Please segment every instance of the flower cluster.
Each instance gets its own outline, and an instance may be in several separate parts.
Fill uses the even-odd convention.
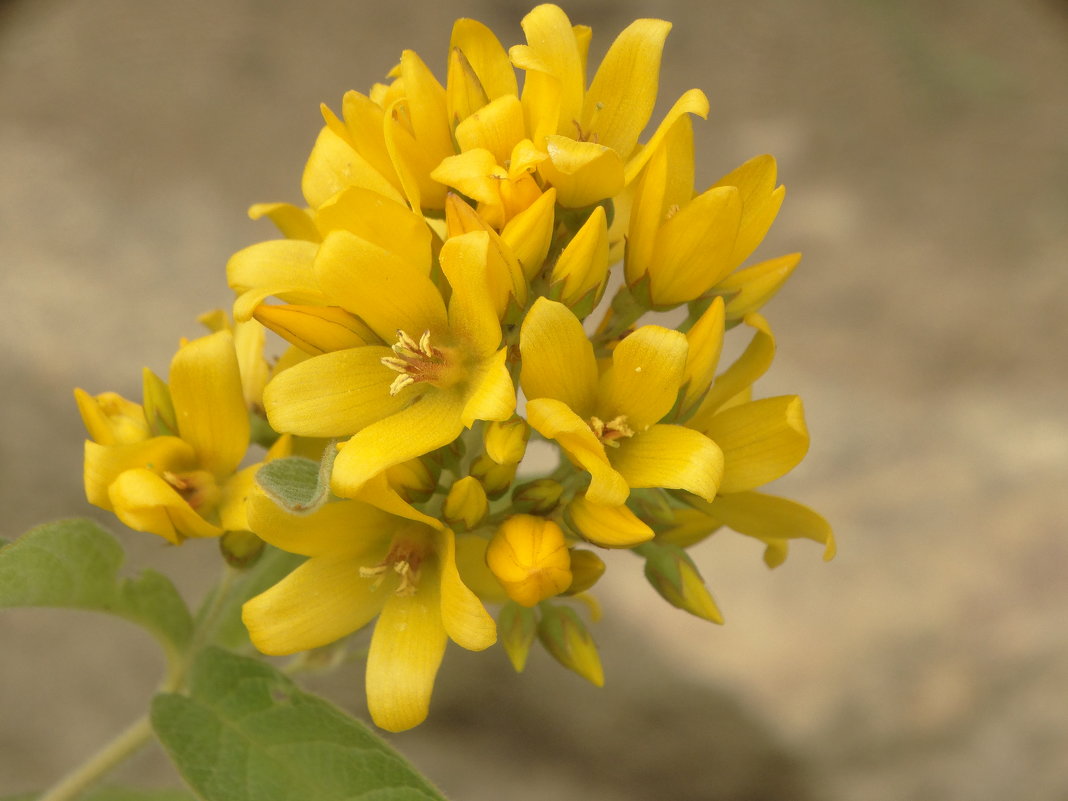
[[[272,220],[284,236],[236,252],[227,266],[236,323],[212,316],[213,334],[181,346],[167,383],[147,373],[144,407],[111,395],[76,394],[87,428],[86,485],[89,498],[134,527],[178,543],[186,537],[250,535],[307,559],[282,581],[246,603],[243,616],[253,643],[266,654],[290,654],[333,643],[376,619],[365,678],[371,716],[383,729],[402,730],[423,721],[448,639],[476,651],[500,641],[518,671],[536,640],[561,663],[598,685],[604,678],[597,650],[574,604],[600,611],[587,592],[605,571],[604,549],[630,550],[643,561],[650,586],[672,605],[717,623],[723,619],[686,549],[724,527],[762,541],[769,566],[783,562],[790,539],[809,538],[835,550],[829,524],[805,506],[758,491],[799,464],[809,447],[801,402],[795,395],[753,399],[752,385],[771,365],[776,342],[759,310],[798,265],[798,253],[747,265],[784,200],[773,157],[760,155],[695,193],[692,117],[706,117],[709,103],[699,89],[685,92],[641,144],[656,101],[659,67],[669,22],[642,18],[619,34],[587,86],[588,27],[574,25],[556,5],[541,5],[522,19],[526,42],[506,50],[486,26],[465,18],[454,24],[444,86],[413,51],[405,51],[385,83],[344,95],[340,116],[329,109],[302,176],[303,204],[258,204],[249,213]],[[752,335],[738,360],[720,369],[721,345],[732,327]],[[559,463],[546,466],[524,457],[532,436],[555,445]],[[265,328],[287,341],[288,350],[270,367],[263,354]],[[242,470],[250,440],[271,444],[266,456]]]

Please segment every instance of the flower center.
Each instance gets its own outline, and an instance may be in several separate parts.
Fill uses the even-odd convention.
[[[372,589],[377,590],[382,584],[390,571],[395,573],[401,578],[394,592],[399,595],[414,595],[418,588],[421,566],[425,556],[424,549],[415,543],[402,540],[393,544],[384,560],[374,567],[359,567],[359,573],[362,578],[375,578]]]
[[[219,488],[213,476],[205,471],[196,471],[180,474],[164,471],[162,475],[163,479],[178,492],[193,510],[202,514],[216,503],[220,494]]]
[[[389,395],[394,396],[409,385],[421,382],[440,383],[448,366],[448,360],[445,352],[431,344],[429,330],[425,331],[417,341],[403,330],[398,330],[398,341],[391,347],[396,356],[388,356],[381,359],[382,364],[399,373],[390,386]]]
[[[619,448],[619,439],[632,437],[635,433],[626,422],[626,415],[619,415],[606,423],[596,416],[590,417],[589,426],[600,442],[609,447]]]

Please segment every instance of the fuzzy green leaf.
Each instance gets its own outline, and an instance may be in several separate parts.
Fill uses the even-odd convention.
[[[292,682],[267,664],[209,647],[198,657],[191,672],[190,695],[160,694],[152,704],[152,721],[155,731],[189,785],[207,801],[441,801],[443,797],[399,755],[361,723],[316,696],[302,692]]]
[[[330,478],[333,464],[337,451],[333,446],[327,446],[321,463],[302,457],[290,457],[275,459],[264,464],[256,473],[256,481],[266,494],[290,513],[305,514],[311,513],[328,501],[330,494]]]
[[[119,578],[118,572],[124,560],[123,549],[115,537],[90,519],[71,519],[41,525],[0,549],[0,608],[31,607],[61,607],[105,612],[117,615],[144,627],[157,638],[172,657],[182,652],[191,637],[192,620],[186,605],[169,579],[153,571],[145,571],[135,578]]]

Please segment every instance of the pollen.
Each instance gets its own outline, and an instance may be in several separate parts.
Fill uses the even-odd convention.
[[[395,396],[406,387],[416,383],[425,382],[437,383],[441,378],[443,371],[447,367],[448,361],[444,352],[431,344],[430,330],[424,331],[418,341],[402,330],[397,330],[398,341],[391,347],[396,356],[388,356],[381,359],[382,364],[399,373],[390,386],[389,395]]]
[[[369,567],[359,567],[359,574],[361,578],[375,578],[372,589],[377,590],[391,571],[400,577],[399,583],[394,590],[395,594],[403,596],[413,595],[417,592],[420,574],[420,568],[424,555],[422,551],[413,545],[409,544],[395,544],[381,564]]]
[[[589,426],[597,438],[606,446],[618,448],[620,439],[632,437],[634,433],[633,429],[626,422],[626,415],[620,415],[607,422],[595,416],[591,417],[589,421]]]

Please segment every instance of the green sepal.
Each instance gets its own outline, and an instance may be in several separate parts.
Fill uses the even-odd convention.
[[[0,549],[0,608],[33,607],[58,607],[104,612],[116,615],[144,627],[161,643],[172,660],[183,652],[192,635],[192,616],[170,579],[148,569],[135,578],[119,578],[118,573],[126,555],[114,536],[93,521],[86,519],[70,519],[38,526]]]
[[[143,408],[145,417],[150,430],[154,436],[179,436],[176,414],[168,385],[151,370],[146,367],[143,371]]]
[[[394,750],[362,724],[319,697],[304,692],[274,668],[258,660],[240,657],[216,648],[207,648],[199,655],[190,672],[190,695],[160,694],[153,701],[151,715],[152,727],[187,783],[204,801],[347,801],[357,798],[378,801],[444,801],[444,797]]]
[[[502,608],[498,616],[498,632],[499,638],[513,667],[517,673],[523,672],[533,642],[537,632],[537,622],[534,610],[509,600]]]

